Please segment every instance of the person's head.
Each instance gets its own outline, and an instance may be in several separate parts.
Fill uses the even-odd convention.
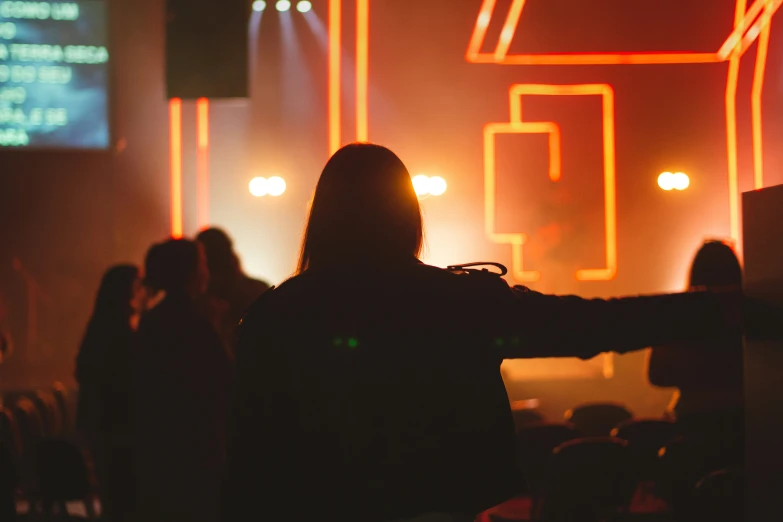
[[[317,264],[362,259],[402,260],[417,257],[421,251],[423,236],[421,210],[408,170],[400,159],[387,148],[372,144],[353,144],[344,147],[335,153],[325,166],[316,188],[303,240],[299,264],[299,273]]]
[[[697,252],[691,266],[689,281],[690,287],[707,287],[738,286],[742,284],[742,269],[738,259],[732,247],[721,241],[706,241]]]
[[[164,291],[168,294],[185,294],[196,296],[203,294],[206,290],[209,278],[209,273],[203,248],[200,243],[184,239],[172,239],[161,243],[153,245],[148,251],[145,262],[145,284],[154,292]]]
[[[214,286],[229,285],[240,276],[242,272],[238,257],[235,252],[233,246],[233,242],[226,232],[221,229],[213,227],[202,231],[197,235],[196,239],[203,247],[205,252],[210,275],[210,287]]]
[[[141,283],[139,269],[133,265],[118,265],[110,268],[106,271],[101,281],[94,305],[93,317],[110,317],[122,320],[128,320],[136,312],[135,304],[138,299]]]

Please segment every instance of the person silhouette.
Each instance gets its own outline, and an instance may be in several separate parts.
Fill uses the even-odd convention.
[[[214,522],[217,518],[219,484],[224,455],[225,435],[224,428],[232,368],[218,333],[200,305],[199,299],[207,289],[208,275],[205,255],[200,243],[180,239],[155,245],[149,250],[145,263],[145,282],[153,292],[164,292],[162,300],[142,317],[137,334],[134,353],[134,368],[136,399],[136,459],[138,519],[153,522]]]
[[[626,352],[662,342],[705,338],[740,327],[733,314],[741,301],[734,292],[722,297],[709,292],[604,300],[544,295],[519,286],[512,288],[495,273],[462,267],[446,270],[423,264],[418,258],[423,239],[421,210],[407,168],[391,150],[374,144],[351,144],[334,153],[318,180],[304,236],[297,275],[264,293],[250,309],[238,328],[237,375],[221,507],[224,522],[241,519],[243,513],[259,510],[270,520],[394,521],[426,516],[469,521],[482,511],[508,500],[522,490],[522,478],[516,466],[514,422],[499,367],[505,358],[572,356],[588,359],[603,351]],[[306,502],[282,502],[299,496],[306,496]]]
[[[221,332],[228,343],[232,343],[234,331],[243,314],[248,308],[269,286],[266,282],[252,278],[244,273],[238,256],[235,251],[232,240],[224,230],[215,227],[204,230],[197,235],[196,240],[203,246],[206,256],[210,276],[207,296],[214,300],[210,307],[220,326]]]
[[[653,347],[649,361],[648,376],[651,383],[656,386],[679,388],[679,395],[674,410],[677,422],[684,434],[698,438],[704,448],[709,442],[716,460],[725,460],[726,466],[732,465],[741,466],[744,460],[744,413],[743,338],[738,334],[704,342],[680,343]],[[721,241],[707,241],[698,249],[691,266],[688,284],[689,289],[716,288],[742,285],[742,269],[739,261],[731,246]]]
[[[132,340],[138,315],[141,311],[143,296],[139,269],[133,265],[119,265],[111,268],[103,276],[95,302],[94,308],[77,356],[75,377],[79,386],[76,427],[87,444],[94,462],[102,503],[102,512],[107,520],[114,521],[130,520],[134,513],[135,503],[133,477],[133,453],[134,415],[131,361]]]

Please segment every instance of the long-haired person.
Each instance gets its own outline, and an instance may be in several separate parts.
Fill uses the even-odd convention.
[[[131,361],[132,339],[143,299],[139,269],[131,264],[111,267],[103,276],[88,325],[76,361],[76,379],[79,385],[77,412],[77,428],[87,441],[94,462],[100,489],[103,513],[107,521],[129,520],[133,513],[134,504],[133,441],[134,430]]]
[[[719,441],[723,450],[733,457],[742,454],[744,446],[743,341],[740,333],[700,342],[682,343],[654,347],[650,357],[649,378],[652,384],[664,387],[678,387],[679,397],[674,408],[675,416],[683,431],[693,436]],[[734,287],[742,285],[742,267],[732,247],[722,241],[707,241],[698,249],[691,266],[688,283],[689,289]]]
[[[456,520],[473,520],[476,514],[518,494],[522,480],[516,468],[513,419],[500,373],[502,359],[544,356],[578,356],[586,359],[604,351],[623,352],[675,340],[698,339],[722,331],[722,307],[714,295],[703,293],[599,301],[545,295],[509,285],[492,273],[455,273],[420,263],[422,216],[408,170],[396,155],[382,146],[355,143],[340,150],[327,163],[317,185],[302,245],[298,274],[260,297],[242,322],[237,352],[238,380],[223,499],[224,521],[241,520],[248,512],[269,520],[391,521],[429,515]]]
[[[148,522],[213,522],[217,519],[218,495],[224,455],[225,434],[224,430],[231,371],[228,357],[215,327],[199,302],[207,287],[208,277],[205,255],[200,244],[187,240],[171,240],[151,247],[145,262],[145,282],[153,292],[162,292],[162,299],[142,317],[138,330],[134,354],[134,369],[136,388],[136,413],[138,520]]]

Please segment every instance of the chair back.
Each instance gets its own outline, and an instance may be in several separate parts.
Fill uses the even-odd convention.
[[[613,437],[595,437],[572,440],[560,445],[553,451],[552,468],[547,483],[543,504],[539,514],[543,520],[578,520],[582,521],[601,520],[629,507],[636,486],[633,476],[633,466],[629,457],[627,441]]]
[[[692,515],[692,520],[708,520],[712,522],[734,522],[744,520],[745,514],[745,478],[743,472],[738,469],[725,469],[708,474],[697,483],[695,490]]]
[[[0,520],[7,521],[12,521],[16,519],[15,493],[19,480],[16,463],[11,450],[5,440],[0,440]]]
[[[36,450],[35,468],[36,478],[41,498],[46,501],[57,502],[65,502],[79,500],[83,500],[89,496],[91,489],[89,474],[84,457],[79,447],[73,443],[62,439],[52,439],[48,438],[39,441]]]
[[[69,395],[66,387],[60,382],[55,382],[52,387],[52,393],[58,413],[63,431],[67,433],[71,431],[74,427],[73,416],[71,413],[69,406]]]
[[[21,444],[21,455],[29,457],[34,453],[35,445],[45,434],[43,422],[38,409],[33,401],[26,397],[20,397],[15,401],[13,413],[18,427]]]
[[[543,491],[551,464],[553,450],[565,442],[579,438],[581,434],[571,425],[566,423],[556,423],[538,422],[529,425],[518,432],[516,437],[518,461],[520,467],[528,485],[529,493],[535,496]]]
[[[14,415],[12,411],[0,405],[0,442],[5,443],[7,450],[11,452],[11,454],[15,459],[21,452],[21,443],[19,431]]]
[[[594,437],[609,436],[612,430],[621,423],[633,417],[632,413],[624,406],[618,403],[590,403],[581,405],[565,412],[565,420],[571,423],[581,432],[587,437]]]
[[[654,480],[658,478],[659,472],[658,466],[659,462],[658,457],[659,451],[678,436],[678,430],[676,425],[672,420],[664,419],[629,419],[621,424],[612,431],[612,436],[625,440],[629,443],[629,449],[637,474],[637,480],[642,481]]]

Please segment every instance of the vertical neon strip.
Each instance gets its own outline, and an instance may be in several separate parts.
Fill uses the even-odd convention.
[[[210,186],[209,151],[209,100],[206,98],[200,98],[197,102],[197,221],[198,228],[201,229],[209,225],[210,220],[209,212],[210,198],[209,200]]]
[[[730,236],[735,242],[739,240],[739,197],[738,174],[737,115],[737,92],[739,72],[741,57],[738,52],[741,41],[740,39],[732,52],[729,62],[729,67],[725,97],[726,115],[727,146],[728,173]],[[743,24],[746,8],[746,0],[738,0],[736,5],[735,18],[735,29]]]
[[[771,27],[771,21],[762,30],[758,41],[757,52],[751,99],[754,167],[754,188],[757,189],[763,188],[764,184],[763,171],[763,139],[762,116],[762,98]]]
[[[356,109],[357,141],[368,142],[368,97],[369,53],[369,0],[357,0],[356,78]]]
[[[170,192],[171,200],[170,204],[171,218],[171,236],[175,238],[181,238],[183,234],[182,184],[182,100],[178,98],[172,98],[169,104],[170,132]]]
[[[329,150],[331,156],[340,148],[341,142],[341,4],[342,0],[329,0],[329,76],[328,99],[329,107],[328,111],[329,127]]]

